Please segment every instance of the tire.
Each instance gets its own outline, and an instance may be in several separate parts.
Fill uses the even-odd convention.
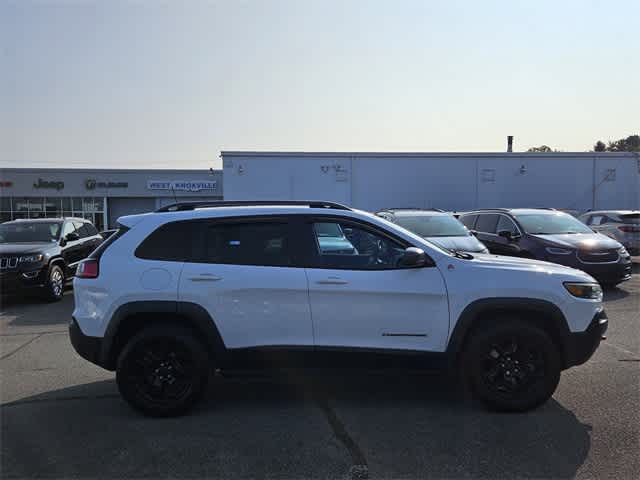
[[[544,330],[524,322],[516,320],[505,320],[486,328],[472,332],[462,354],[461,368],[462,377],[474,395],[490,409],[500,411],[522,412],[536,408],[547,401],[555,391],[559,382],[562,366],[560,353],[557,346]]]
[[[133,408],[146,415],[156,417],[176,416],[185,413],[193,407],[205,391],[211,369],[208,353],[190,330],[175,326],[153,326],[145,329],[135,335],[124,347],[118,358],[116,370],[116,381],[121,395]]]
[[[44,288],[45,299],[52,302],[60,301],[63,297],[64,292],[65,280],[64,272],[60,266],[56,265],[52,265],[49,270],[47,278],[47,282]]]

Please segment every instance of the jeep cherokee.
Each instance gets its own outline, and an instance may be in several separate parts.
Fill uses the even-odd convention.
[[[584,272],[551,263],[483,254],[454,253],[379,217],[331,202],[231,202],[176,204],[152,213],[121,217],[119,229],[79,266],[74,283],[75,307],[70,327],[70,340],[80,356],[108,370],[116,370],[116,382],[124,400],[143,413],[157,417],[185,413],[202,395],[212,370],[231,375],[240,371],[290,367],[316,369],[355,367],[414,370],[425,368],[435,358],[456,371],[480,400],[494,410],[525,411],[544,403],[555,391],[562,370],[585,362],[595,351],[607,326],[600,285]],[[340,248],[324,248],[327,231],[340,240]]]

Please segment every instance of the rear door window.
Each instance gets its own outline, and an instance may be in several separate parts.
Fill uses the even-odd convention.
[[[494,234],[496,233],[496,229],[499,218],[499,214],[481,214],[478,219],[476,223],[475,229],[480,232]]]
[[[206,226],[204,242],[204,256],[203,261],[207,263],[241,265],[270,266],[292,266],[292,261],[289,228],[287,222],[262,222],[232,223],[214,223]]]

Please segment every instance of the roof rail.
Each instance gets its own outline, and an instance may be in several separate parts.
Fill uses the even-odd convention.
[[[398,211],[407,210],[424,211],[444,212],[446,211],[438,208],[433,208],[411,207],[392,207],[390,208],[384,208],[380,210],[379,211],[379,212],[390,211]]]
[[[206,201],[180,202],[164,206],[154,211],[159,213],[164,212],[187,211],[202,208],[227,207],[254,206],[307,206],[310,208],[321,208],[343,210],[351,210],[351,208],[335,202],[319,201],[302,201],[294,200],[284,201],[280,200],[270,201],[258,200],[260,201]]]
[[[509,212],[512,209],[506,208],[476,208],[478,209],[473,209],[468,211],[462,212],[459,213],[465,213],[465,214],[469,213],[487,211]]]

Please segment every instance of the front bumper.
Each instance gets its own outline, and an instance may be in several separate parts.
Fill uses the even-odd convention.
[[[600,263],[588,263],[580,261],[576,256],[568,256],[548,256],[547,261],[560,264],[584,271],[593,277],[602,284],[617,284],[630,279],[632,272],[632,261],[630,256],[621,256],[617,262],[610,263],[606,262]]]
[[[589,360],[597,349],[604,334],[607,330],[608,326],[608,318],[604,310],[596,314],[585,331],[569,333],[565,343],[565,358],[566,368],[582,364]]]
[[[13,294],[23,292],[25,289],[38,288],[42,287],[46,285],[48,268],[35,269],[27,271],[12,270],[8,271],[2,271],[0,274],[0,293],[5,294]]]
[[[80,328],[75,318],[74,317],[69,325],[69,335],[71,344],[79,355],[86,360],[104,368],[101,361],[103,340],[99,337],[93,337],[85,335]]]

